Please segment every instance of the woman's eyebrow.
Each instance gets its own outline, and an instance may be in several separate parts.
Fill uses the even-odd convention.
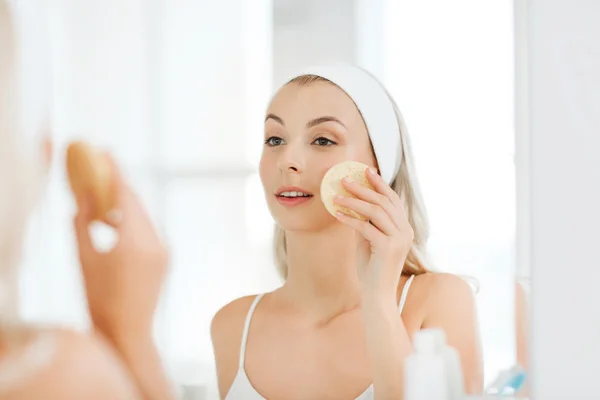
[[[347,127],[338,119],[332,116],[324,116],[322,117],[316,118],[308,122],[306,126],[309,128],[323,123],[330,122],[334,122],[338,124],[347,129]]]
[[[323,116],[310,120],[306,125],[307,129],[323,123],[330,122],[334,122],[338,124],[347,129],[344,123],[339,120],[339,119],[332,116]],[[265,117],[265,122],[270,119],[275,121],[283,126],[285,126],[283,119],[274,114],[270,113]]]
[[[271,113],[267,114],[267,115],[265,119],[265,122],[270,119],[274,120],[275,121],[284,126],[286,126],[285,125],[282,119],[276,115]]]

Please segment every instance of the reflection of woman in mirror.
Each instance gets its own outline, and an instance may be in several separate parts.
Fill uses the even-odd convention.
[[[529,326],[530,322],[529,315],[529,308],[528,293],[526,289],[526,284],[521,280],[517,279],[515,285],[515,316],[516,338],[516,356],[517,362],[529,375]],[[526,379],[525,387],[518,394],[522,396],[527,396],[530,379]]]
[[[27,223],[41,194],[45,173],[50,161],[51,147],[49,139],[40,139],[39,132],[24,132],[18,117],[18,50],[10,10],[4,0],[0,0],[0,369],[0,398],[5,400],[44,399],[128,400],[154,398],[167,399],[173,398],[151,338],[151,321],[166,265],[166,252],[141,206],[126,184],[115,175],[116,190],[122,218],[114,226],[119,236],[118,244],[108,253],[97,253],[88,235],[90,200],[84,199],[75,222],[79,252],[89,309],[95,331],[88,333],[26,324],[19,319],[17,303],[20,254]],[[136,245],[132,247],[134,231],[136,235]]]
[[[517,280],[515,284],[515,312],[517,339],[517,363],[527,370],[528,367],[528,343],[529,311],[528,296],[523,282]]]
[[[419,329],[437,327],[445,331],[448,341],[460,354],[467,393],[477,393],[482,391],[483,368],[474,298],[470,284],[454,275],[430,272],[426,251],[428,234],[427,217],[419,189],[408,136],[401,116],[389,95],[371,75],[360,69],[348,66],[317,67],[298,76],[279,89],[268,108],[265,121],[265,142],[260,165],[260,174],[269,208],[276,222],[275,249],[278,266],[285,280],[281,288],[263,295],[240,298],[223,307],[214,317],[211,328],[221,397],[229,399],[402,399],[404,360],[411,351],[411,337]],[[343,198],[335,201],[370,218],[370,223],[343,216],[334,217],[325,210],[319,195],[321,180],[331,166],[346,160],[359,161],[377,169],[367,177],[376,190],[362,189],[352,184],[343,185],[359,199]],[[306,196],[298,200],[289,196]]]

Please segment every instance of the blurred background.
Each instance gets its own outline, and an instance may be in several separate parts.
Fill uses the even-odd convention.
[[[482,2],[475,0],[223,0],[30,0],[48,33],[40,49],[48,52],[52,82],[52,130],[57,152],[43,204],[32,223],[27,263],[22,276],[22,313],[27,320],[59,323],[83,329],[89,325],[70,223],[75,208],[69,193],[64,168],[64,145],[75,138],[84,138],[112,151],[141,195],[172,249],[172,267],[155,323],[156,340],[175,380],[182,385],[202,385],[208,398],[216,398],[216,379],[209,329],[212,316],[220,307],[239,296],[272,290],[280,284],[271,256],[272,220],[267,209],[257,171],[262,143],[264,111],[273,92],[297,69],[310,64],[340,61],[362,65],[380,77],[396,100],[406,119],[432,227],[430,250],[438,270],[470,276],[478,282],[477,300],[485,361],[486,383],[515,362],[514,273],[526,283],[528,270],[515,270],[514,69],[513,1]]]

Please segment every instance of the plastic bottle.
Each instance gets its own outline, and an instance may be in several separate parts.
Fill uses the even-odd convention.
[[[445,332],[440,329],[431,329],[436,338],[436,343],[437,351],[444,359],[448,389],[448,400],[463,400],[465,396],[464,379],[460,360],[460,356],[457,350],[447,344]]]
[[[405,365],[404,381],[405,393],[404,400],[450,400],[448,396],[448,389],[447,376],[444,357],[439,353],[439,334],[435,330],[425,329],[416,333],[413,339],[413,353],[406,358]]]
[[[484,391],[484,393],[492,395],[508,396],[517,394],[521,390],[524,385],[526,377],[525,370],[520,365],[516,365],[508,370],[502,370],[499,375]]]

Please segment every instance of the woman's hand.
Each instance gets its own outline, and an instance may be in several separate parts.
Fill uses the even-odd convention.
[[[151,335],[153,318],[164,279],[167,271],[168,253],[142,204],[130,187],[124,181],[115,164],[111,159],[112,174],[115,193],[118,219],[114,218],[108,222],[116,231],[118,238],[116,245],[109,252],[100,252],[94,246],[89,231],[92,220],[93,200],[90,195],[80,201],[80,208],[75,219],[75,229],[78,243],[79,257],[85,285],[90,315],[95,327],[114,341],[127,340],[127,336]]]
[[[397,289],[405,261],[413,243],[414,233],[410,225],[403,206],[399,197],[389,185],[378,175],[374,169],[370,168],[366,171],[367,178],[375,190],[369,189],[351,182],[343,180],[344,187],[357,198],[343,197],[336,197],[334,201],[339,204],[353,210],[369,219],[368,221],[362,221],[338,212],[337,219],[357,231],[363,238],[359,249],[360,257],[359,273],[364,286],[364,290],[391,296],[395,299]]]
[[[363,285],[362,309],[369,359],[373,376],[375,399],[403,399],[404,386],[402,377],[404,373],[404,361],[411,350],[410,340],[396,304],[396,294],[404,263],[413,243],[414,235],[399,197],[374,170],[370,169],[365,173],[374,190],[347,182],[343,183],[344,187],[357,198],[336,198],[336,202],[368,218],[370,221],[363,221],[338,213],[337,218],[360,234],[363,239],[359,247],[359,271]]]
[[[116,230],[118,237],[116,245],[109,252],[100,252],[95,248],[89,233],[94,208],[90,195],[78,202],[80,208],[75,220],[75,229],[77,237],[80,262],[84,280],[90,315],[95,329],[105,336],[120,354],[144,396],[148,400],[175,400],[174,390],[164,370],[160,356],[152,338],[153,318],[167,270],[168,253],[148,215],[138,198],[122,178],[115,164],[111,161],[112,175],[116,199],[116,218],[105,221]]]

